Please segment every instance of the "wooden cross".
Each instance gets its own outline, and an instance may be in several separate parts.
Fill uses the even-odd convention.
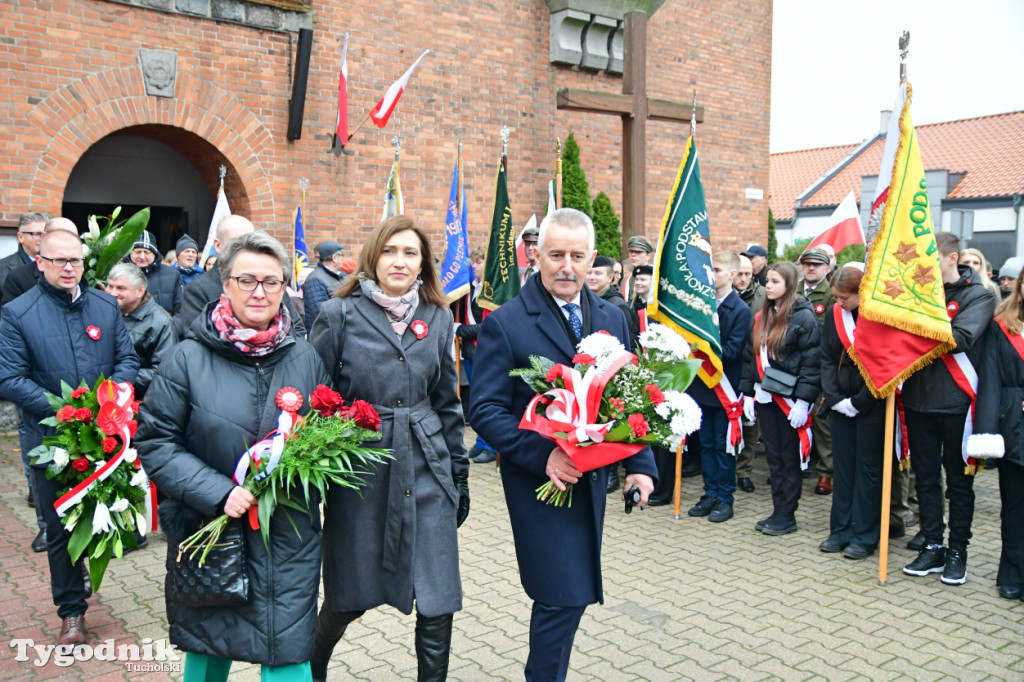
[[[645,143],[647,119],[690,123],[692,104],[648,98],[646,84],[646,12],[632,11],[624,16],[624,54],[622,94],[566,88],[557,92],[556,103],[558,109],[621,116],[623,124],[623,180],[622,187],[623,217],[622,238],[624,252],[629,238],[645,232]],[[697,107],[696,122],[704,122],[704,107]]]

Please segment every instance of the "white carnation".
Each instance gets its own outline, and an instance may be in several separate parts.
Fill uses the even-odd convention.
[[[83,242],[82,247],[83,255],[84,257],[88,257],[90,253],[90,248],[87,243]]]
[[[56,447],[54,451],[53,460],[55,464],[61,468],[65,467],[70,462],[70,456],[68,452],[62,448]]]
[[[648,330],[640,334],[640,345],[649,352],[663,353],[671,355],[674,360],[684,360],[690,357],[691,347],[683,337],[665,325],[656,323],[649,323]]]
[[[120,498],[113,503],[108,509],[112,512],[123,512],[127,510],[129,505],[128,501],[124,498]]]
[[[700,408],[690,396],[684,393],[679,393],[672,404],[673,413],[669,425],[674,436],[684,436],[697,431],[700,427],[702,415]]]
[[[134,463],[137,458],[137,450],[133,448],[128,448],[125,453],[124,457],[124,461],[128,463]]]
[[[130,481],[131,486],[139,487],[144,489],[148,487],[149,483],[148,479],[145,473],[142,470],[138,470],[133,476]]]
[[[589,355],[595,358],[598,364],[610,357],[625,352],[625,348],[619,340],[613,336],[605,333],[593,333],[580,341],[577,347],[578,353]]]

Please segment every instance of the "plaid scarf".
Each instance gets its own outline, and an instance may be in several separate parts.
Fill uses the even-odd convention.
[[[263,357],[274,351],[287,336],[291,326],[290,315],[286,306],[282,304],[278,312],[271,321],[267,329],[262,331],[242,326],[233,313],[230,302],[225,294],[221,294],[219,302],[212,311],[211,318],[220,338],[233,344],[239,351],[247,356],[256,358]]]
[[[373,280],[365,279],[361,281],[362,291],[384,310],[394,330],[400,339],[411,322],[419,301],[418,290],[420,283],[419,279],[415,280],[409,290],[401,297],[393,297],[385,294]]]

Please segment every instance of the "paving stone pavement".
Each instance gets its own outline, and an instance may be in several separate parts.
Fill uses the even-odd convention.
[[[753,524],[771,512],[764,459],[755,464],[755,493],[737,493],[735,519],[718,525],[685,516],[685,510],[700,496],[700,478],[683,480],[683,519],[674,520],[671,508],[661,507],[623,515],[619,495],[610,496],[604,538],[605,604],[588,607],[577,635],[569,679],[612,681],[863,679],[867,680],[1024,680],[1024,602],[999,599],[994,584],[999,552],[999,501],[995,472],[983,472],[976,481],[977,503],[967,585],[944,587],[936,576],[910,579],[899,571],[914,555],[896,540],[890,553],[888,585],[877,585],[877,558],[857,562],[819,552],[816,545],[826,536],[830,498],[813,495],[814,478],[805,482],[796,533],[772,539],[754,531]],[[464,609],[456,615],[450,673],[451,680],[520,680],[526,656],[530,605],[519,583],[512,538],[499,478],[492,465],[471,466],[472,513],[459,533]],[[0,437],[0,517],[5,520],[0,538],[0,631],[8,641],[19,636],[54,644],[60,625],[50,598],[45,554],[32,554],[29,545],[35,533],[34,512],[27,507],[16,436]],[[162,591],[165,541],[156,533],[148,548],[111,563],[100,595],[92,597],[87,619],[95,642],[112,638],[123,645],[167,637]],[[335,652],[329,678],[379,681],[416,678],[412,616],[381,607],[353,624]],[[5,647],[0,659],[0,680],[66,680],[181,679],[181,672],[132,672],[122,663],[92,660],[63,667],[14,661],[15,649]],[[231,680],[258,680],[259,667],[236,663]]]

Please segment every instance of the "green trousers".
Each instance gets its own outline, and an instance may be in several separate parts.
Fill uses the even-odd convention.
[[[193,653],[186,654],[183,682],[226,682],[232,664],[231,660]],[[261,666],[261,682],[312,682],[311,671],[309,662],[272,668],[265,665]]]

